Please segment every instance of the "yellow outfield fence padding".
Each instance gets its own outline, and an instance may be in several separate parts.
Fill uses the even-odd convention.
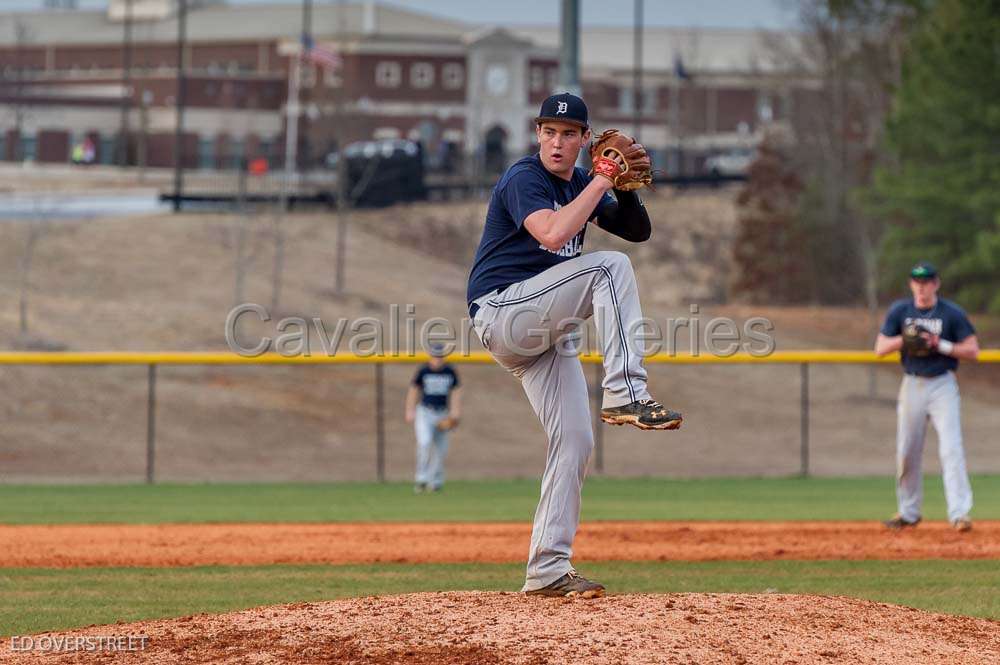
[[[286,356],[275,353],[268,353],[256,356],[242,356],[232,352],[143,352],[108,351],[104,352],[0,352],[0,365],[244,365],[387,364],[409,364],[426,362],[429,356],[425,353],[390,355],[319,354]],[[849,364],[899,363],[899,356],[896,352],[880,358],[870,351],[858,350],[803,350],[799,351],[778,351],[762,356],[740,353],[727,356],[660,353],[646,357],[646,363],[669,364]],[[448,356],[448,363],[493,364],[493,359],[487,352],[476,352],[463,355],[458,353]],[[981,350],[978,363],[1000,363],[1000,349]],[[601,356],[597,354],[582,354],[581,361],[588,363],[601,363]]]

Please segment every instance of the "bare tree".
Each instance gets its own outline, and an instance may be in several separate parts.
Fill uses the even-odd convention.
[[[874,167],[881,157],[880,147],[893,93],[899,83],[904,40],[916,10],[913,0],[804,0],[797,4],[801,31],[798,39],[776,38],[769,43],[775,60],[786,73],[786,99],[792,103],[788,116],[796,146],[794,158],[807,186],[799,219],[811,241],[807,249],[814,267],[812,301],[865,302],[872,330],[878,325],[878,265],[883,226],[880,219],[865,213],[858,194],[871,181]],[[868,393],[875,396],[876,367],[870,367]]]
[[[21,339],[27,339],[29,335],[28,315],[30,291],[30,273],[36,247],[39,240],[48,230],[48,225],[43,219],[28,221],[28,234],[19,264],[19,335]]]
[[[23,223],[27,225],[27,235],[23,251],[18,264],[19,302],[19,318],[18,337],[15,343],[19,347],[44,350],[59,350],[65,348],[62,344],[51,342],[38,337],[31,332],[29,321],[30,300],[32,291],[31,272],[37,247],[42,239],[56,228],[53,218],[55,204],[53,200],[48,200],[42,192],[32,198],[32,212]]]
[[[313,104],[314,113],[311,121],[307,126],[314,130],[312,139],[326,138],[336,147],[338,155],[336,174],[336,240],[333,293],[339,297],[345,293],[346,271],[346,246],[351,211],[365,192],[378,172],[380,161],[379,156],[369,159],[359,177],[353,178],[345,150],[352,123],[356,120],[347,110],[347,93],[343,82],[333,87],[330,112],[323,114],[320,105]],[[278,310],[284,266],[284,250],[285,240],[284,217],[288,207],[286,198],[281,202],[274,218],[275,253],[272,274],[272,310]],[[343,28],[346,24],[345,15],[346,7],[341,1],[338,5],[338,16],[336,34],[336,45],[343,44]],[[294,71],[289,74],[294,77],[293,86],[298,86],[302,72],[301,63],[293,62]],[[327,75],[325,70],[316,75]]]
[[[17,139],[9,149],[11,161],[20,161],[24,158],[21,149],[21,137],[27,116],[27,106],[24,102],[25,90],[25,81],[30,71],[27,61],[26,45],[31,41],[31,30],[22,20],[15,18],[12,22],[12,27],[14,39],[14,47],[13,60],[3,72],[4,79],[10,78],[9,82],[5,81],[5,87],[9,92],[11,99],[12,128]]]
[[[798,4],[801,32],[798,39],[777,38],[770,41],[770,49],[785,74],[786,99],[790,100],[789,120],[795,140],[795,157],[810,193],[811,206],[805,212],[811,233],[820,243],[818,268],[838,266],[841,277],[826,284],[818,280],[813,300],[848,302],[862,300],[873,312],[877,306],[877,262],[882,230],[879,220],[864,214],[856,198],[859,188],[870,182],[894,88],[898,84],[903,40],[913,10],[908,0],[805,0]],[[855,283],[844,277],[857,274]]]

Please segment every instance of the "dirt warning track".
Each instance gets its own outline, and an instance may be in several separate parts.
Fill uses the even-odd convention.
[[[531,525],[524,523],[380,523],[284,524],[39,525],[0,525],[0,567],[94,567],[297,564],[302,563],[338,564],[391,562],[408,563],[522,562],[526,557]],[[1000,521],[977,522],[972,533],[957,533],[944,523],[922,523],[918,528],[892,534],[876,522],[592,522],[582,524],[575,545],[574,561],[658,561],[869,559],[1000,559]]]

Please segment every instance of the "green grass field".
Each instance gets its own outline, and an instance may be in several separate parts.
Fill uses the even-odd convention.
[[[369,595],[451,590],[516,590],[523,581],[523,566],[516,564],[435,564],[415,565],[389,564],[384,565],[212,567],[154,569],[0,569],[0,637],[99,624],[236,610],[255,606]],[[842,595],[901,604],[932,611],[1000,619],[1000,570],[995,561],[860,561],[682,562],[626,562],[590,563],[580,569],[606,584],[615,593],[720,592],[762,593],[767,592]]]
[[[0,636],[204,612],[219,612],[269,604],[367,595],[449,590],[517,590],[523,578],[522,565],[389,564],[381,565],[83,569],[0,569]],[[529,521],[538,493],[538,480],[450,482],[442,494],[413,496],[409,484],[247,485],[0,486],[0,524],[322,521]],[[836,594],[897,603],[934,611],[1000,619],[1000,568],[995,561],[928,561],[614,562],[589,564],[580,569],[607,584],[612,592],[763,592]],[[584,520],[672,519],[677,520],[789,520],[880,519],[893,512],[893,481],[887,478],[634,480],[591,478],[585,487]],[[974,476],[977,519],[1000,519],[1000,476]],[[944,519],[944,503],[939,478],[926,478],[926,518]]]
[[[277,484],[42,486],[0,485],[0,524],[84,523],[395,521],[524,521],[532,518],[539,491],[538,480],[451,481],[440,495],[413,496],[409,483]],[[832,478],[704,479],[690,480],[590,478],[584,488],[583,520],[864,520],[885,518],[895,511],[894,487],[892,478]],[[1000,476],[974,476],[975,518],[1000,520]],[[944,502],[940,478],[926,478],[925,518],[945,519]]]

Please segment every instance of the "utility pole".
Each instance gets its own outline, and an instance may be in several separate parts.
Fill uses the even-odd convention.
[[[12,161],[22,161],[25,157],[22,150],[24,125],[25,124],[26,106],[23,102],[25,71],[25,46],[28,40],[29,30],[27,26],[18,19],[15,19],[14,27],[15,39],[14,92],[14,131],[15,139],[12,146],[8,146],[6,150]]]
[[[579,35],[580,21],[579,0],[562,0],[561,17],[559,76],[559,89],[553,92],[567,92],[582,97],[582,90],[579,73]],[[585,166],[584,157],[586,150],[581,150],[577,159],[577,166]]]
[[[177,90],[176,95],[176,115],[174,157],[174,193],[173,210],[178,213],[181,209],[181,198],[183,194],[183,179],[184,159],[183,146],[184,116],[186,100],[186,72],[185,63],[187,8],[187,0],[178,0],[177,72],[176,77]]]
[[[675,162],[668,166],[670,172],[682,176],[683,164],[682,135],[681,128],[681,80],[676,61],[679,56],[675,54],[675,69],[671,86],[670,113],[670,124],[674,147],[673,154]]]
[[[633,82],[634,102],[634,137],[636,142],[640,142],[643,98],[642,91],[642,65],[643,33],[643,10],[644,0],[635,0],[634,7],[634,40]]]
[[[561,17],[559,80],[559,90],[554,92],[566,91],[579,96],[581,92],[579,73],[579,29],[580,23],[579,0],[562,0]]]
[[[313,0],[303,0],[302,15],[302,43],[312,49],[313,43],[312,28]],[[305,103],[302,104],[303,113],[297,117],[296,123],[309,116],[305,111],[308,107],[307,103],[311,101],[312,96],[309,90],[305,90]],[[307,140],[305,144],[306,149],[304,157],[304,170],[308,171],[310,167],[310,163],[312,155],[309,149],[310,144]],[[308,137],[309,129],[309,124],[306,120],[304,125],[300,130],[303,136]],[[316,64],[310,63],[314,75],[316,71]],[[302,76],[300,71],[300,96],[303,91],[301,90]],[[315,75],[312,80],[315,87]],[[300,69],[302,66],[300,56]]]
[[[345,151],[348,133],[344,125],[344,108],[347,102],[345,86],[345,80],[341,76],[341,85],[335,90],[334,117],[335,138],[338,154],[336,177],[337,186],[336,203],[336,244],[334,286],[334,293],[338,296],[342,296],[346,288],[346,249],[350,208],[354,204],[350,198],[350,174],[349,165]],[[338,1],[337,39],[337,48],[343,58],[343,45],[345,41],[346,8],[343,0]]]
[[[275,218],[274,232],[275,240],[274,262],[272,272],[272,289],[271,312],[277,311],[280,300],[281,287],[284,259],[284,218],[290,207],[291,185],[297,182],[298,141],[299,119],[301,113],[300,96],[303,50],[306,44],[311,42],[312,0],[303,0],[302,11],[303,24],[298,46],[290,64],[288,97],[286,103],[286,131],[284,175],[279,200],[279,209]]]
[[[302,11],[303,24],[299,42],[299,47],[290,65],[289,78],[289,91],[286,108],[285,181],[289,184],[296,179],[297,171],[299,122],[301,114],[301,105],[300,101],[301,89],[303,48],[311,40],[312,0],[303,0]],[[283,212],[288,210],[288,194],[287,189],[282,204]]]
[[[123,167],[127,166],[128,156],[127,151],[128,139],[129,115],[131,98],[130,81],[132,53],[132,44],[133,0],[124,0],[123,42],[122,47],[122,92],[120,114],[121,112],[118,148],[118,166]]]

